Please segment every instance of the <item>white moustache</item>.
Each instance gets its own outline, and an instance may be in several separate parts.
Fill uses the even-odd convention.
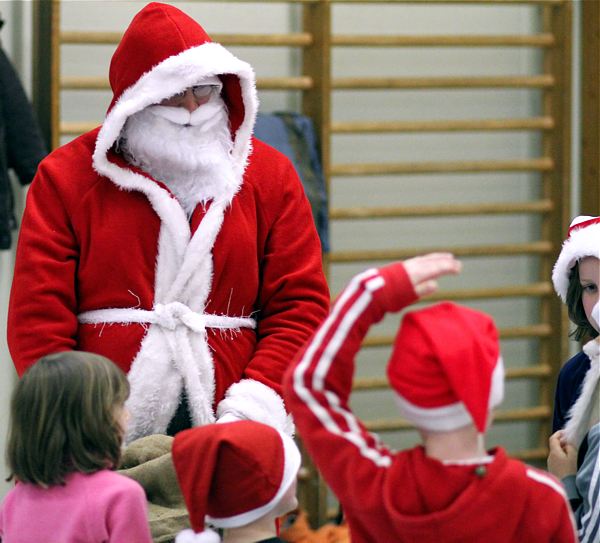
[[[187,109],[180,107],[154,105],[147,108],[149,112],[156,116],[167,120],[175,124],[182,126],[191,126],[198,127],[203,132],[211,129],[215,123],[219,121],[222,116],[218,115],[224,111],[224,106],[222,101],[218,99],[202,105],[194,111],[190,113]]]

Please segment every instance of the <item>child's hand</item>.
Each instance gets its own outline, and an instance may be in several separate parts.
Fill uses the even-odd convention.
[[[431,253],[423,256],[420,256],[404,261],[404,267],[411,281],[416,294],[420,297],[430,294],[436,291],[438,287],[436,279],[442,276],[452,274],[456,274],[461,271],[462,265],[451,253]]]
[[[562,479],[567,476],[576,474],[577,470],[577,450],[570,444],[564,441],[562,437],[562,431],[556,431],[549,439],[549,455],[547,461],[548,471],[560,479]]]

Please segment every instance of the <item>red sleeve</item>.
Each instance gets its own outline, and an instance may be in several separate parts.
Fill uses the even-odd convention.
[[[28,194],[17,249],[15,267],[8,312],[8,346],[19,376],[40,357],[49,353],[74,349],[76,344],[75,338],[77,331],[75,280],[78,258],[78,244],[73,233],[69,214],[54,185],[46,167],[47,162],[42,162]]]
[[[258,299],[258,343],[253,356],[245,371],[245,377],[262,382],[281,394],[281,379],[292,358],[327,315],[329,308],[329,291],[323,271],[321,248],[309,204],[299,179],[291,164],[286,160],[282,169],[276,189],[278,207],[261,211],[270,215],[267,221],[271,224],[266,240],[260,268],[260,287]]]
[[[354,371],[354,359],[370,326],[382,319],[386,311],[396,311],[414,301],[417,297],[402,264],[398,263],[379,270],[369,270],[355,277],[337,300],[331,314],[297,356],[293,365],[284,377],[284,394],[300,435],[309,453],[333,491],[344,503],[349,504],[355,499],[363,506],[368,506],[366,488],[372,487],[376,477],[383,476],[391,464],[391,455],[353,414],[349,406],[349,399]]]

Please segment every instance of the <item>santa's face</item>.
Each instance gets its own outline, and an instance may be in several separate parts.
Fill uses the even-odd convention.
[[[227,109],[220,95],[220,88],[210,85],[193,87],[163,101],[159,104],[150,106],[129,117],[122,131],[120,145],[124,155],[130,163],[139,167],[168,186],[188,214],[192,212],[198,203],[222,197],[229,198],[237,185],[231,155],[233,144],[230,131]]]
[[[598,320],[598,306],[600,302],[599,290],[600,278],[600,259],[591,256],[583,259],[579,262],[579,274],[582,291],[582,303],[585,314],[589,322],[595,330],[600,332],[600,323]]]
[[[181,107],[186,109],[191,113],[203,105],[209,102],[212,96],[220,94],[221,86],[216,84],[201,84],[190,87],[172,96],[161,101],[160,105],[171,107]]]

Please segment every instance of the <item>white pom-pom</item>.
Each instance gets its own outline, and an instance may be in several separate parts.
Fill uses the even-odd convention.
[[[199,533],[195,533],[192,529],[187,529],[182,531],[176,536],[175,543],[220,543],[221,539],[218,534],[218,533],[210,529],[207,529]]]

